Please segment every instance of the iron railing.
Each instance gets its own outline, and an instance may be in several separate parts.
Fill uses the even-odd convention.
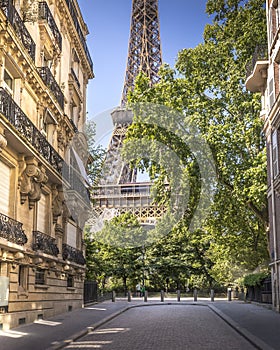
[[[17,11],[13,5],[13,1],[11,0],[0,0],[0,7],[8,20],[13,27],[16,33],[18,38],[19,38],[33,60],[34,62],[35,60],[35,54],[36,46],[33,40],[20,16]]]
[[[50,89],[54,95],[58,103],[62,109],[63,111],[64,109],[64,96],[59,86],[51,72],[49,68],[47,67],[38,67],[38,71],[41,77],[44,82]]]
[[[80,89],[80,83],[76,74],[73,68],[71,68],[71,73],[79,89]]]
[[[26,236],[22,227],[23,224],[1,213],[0,214],[0,237],[4,238],[10,242],[15,243],[19,245],[23,245],[28,242],[27,241],[27,236]]]
[[[27,141],[29,141],[50,165],[62,175],[62,170],[64,161],[61,157],[49,143],[39,130],[35,126],[16,103],[14,101],[10,95],[2,88],[0,88],[0,112],[16,129]]]
[[[246,66],[246,78],[248,78],[253,72],[256,62],[260,60],[266,60],[267,58],[267,46],[265,45],[259,45],[255,48],[251,61],[248,62]]]
[[[57,26],[52,14],[46,2],[44,0],[43,2],[39,2],[39,6],[38,10],[39,10],[38,14],[38,18],[46,21],[61,51],[62,47],[62,37]]]
[[[79,23],[78,18],[75,7],[74,6],[72,3],[72,0],[65,0],[72,18],[75,27],[82,45],[86,55],[92,71],[93,69],[93,64],[88,48],[82,31]]]
[[[0,87],[0,112],[16,129],[39,153],[70,185],[71,189],[79,193],[84,197],[82,198],[89,200],[89,193],[80,177],[78,172],[68,165],[42,134],[14,101],[9,93],[4,89]]]
[[[68,260],[76,263],[80,265],[85,265],[86,261],[83,255],[83,252],[71,246],[64,243],[62,246],[62,256],[64,260]]]
[[[43,233],[39,231],[33,231],[33,242],[32,249],[35,251],[40,251],[47,254],[54,256],[58,256],[59,250],[57,246],[55,238],[52,237],[47,234]]]

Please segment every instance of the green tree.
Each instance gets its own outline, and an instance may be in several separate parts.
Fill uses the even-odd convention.
[[[236,0],[209,0],[206,7],[207,13],[213,17],[213,22],[205,27],[204,42],[193,49],[185,49],[179,52],[175,70],[164,64],[160,72],[161,79],[159,83],[151,87],[147,78],[142,74],[138,77],[134,91],[129,97],[130,104],[147,102],[164,105],[180,112],[180,124],[186,124],[189,120],[198,127],[211,149],[218,181],[217,192],[210,217],[202,226],[203,231],[208,238],[213,259],[225,265],[232,259],[237,265],[243,264],[245,269],[253,269],[267,259],[266,242],[266,231],[268,225],[266,191],[266,153],[264,136],[262,132],[262,122],[259,117],[260,107],[260,96],[245,90],[246,68],[257,45],[266,43],[266,27],[265,2],[261,0],[240,1]],[[138,123],[136,110],[136,123],[130,127],[124,153],[130,152],[129,140],[146,137],[153,139],[159,138],[161,142],[165,140],[181,159],[192,165],[190,174],[195,180],[200,178],[196,165],[190,161],[185,144],[159,127]],[[134,162],[137,166],[148,169],[154,178],[166,177],[166,172],[153,161],[149,161],[140,155]],[[188,208],[190,212],[195,208],[197,196],[195,195]],[[214,276],[219,279],[222,273],[216,265]],[[183,227],[188,228],[189,220],[183,220]],[[199,189],[199,181],[194,181],[198,184],[195,188],[194,193]]]
[[[87,172],[90,183],[93,186],[98,184],[98,182],[102,168],[102,166],[106,152],[106,150],[100,145],[95,145],[96,127],[94,121],[90,120],[86,122],[85,128],[85,132],[88,146],[89,156],[88,162],[87,165]]]
[[[136,217],[132,214],[128,212],[119,216],[115,217],[110,221],[106,221],[103,229],[92,236],[92,243],[88,245],[88,274],[95,277],[97,279],[101,279],[105,277],[113,277],[122,280],[123,289],[126,293],[128,286],[133,286],[141,278],[142,270],[142,244],[141,246],[142,238],[145,233],[141,227]]]

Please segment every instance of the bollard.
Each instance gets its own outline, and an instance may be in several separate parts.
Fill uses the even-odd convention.
[[[177,290],[177,301],[180,302],[180,290]]]
[[[228,301],[231,301],[231,294],[232,292],[230,288],[228,290]]]
[[[148,296],[148,291],[145,291],[144,298],[144,302],[147,302]]]
[[[194,300],[196,303],[197,299],[197,289],[194,289]]]
[[[165,291],[161,290],[161,302],[164,302],[164,292]]]
[[[131,292],[129,290],[127,295],[128,297],[128,302],[131,302]]]
[[[211,298],[211,302],[214,302],[214,296],[215,294],[213,289],[211,289],[210,294]]]
[[[115,302],[116,296],[116,292],[114,291],[112,291],[112,302]]]

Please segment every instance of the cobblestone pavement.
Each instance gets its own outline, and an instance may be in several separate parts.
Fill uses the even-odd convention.
[[[70,349],[81,349],[98,348],[102,350],[180,350],[186,349],[191,350],[228,350],[249,350],[257,349],[206,306],[198,305],[166,305],[163,307],[155,305],[153,306],[144,306],[130,309],[89,334],[70,344],[65,348]]]

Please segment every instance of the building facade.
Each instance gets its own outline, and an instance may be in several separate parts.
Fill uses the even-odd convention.
[[[256,92],[260,92],[262,96],[262,106],[261,117],[264,122],[264,130],[267,142],[268,205],[269,217],[269,247],[271,262],[270,261],[272,284],[272,298],[273,308],[280,313],[280,93],[280,77],[279,73],[280,65],[280,0],[266,0],[267,26],[267,35],[268,37],[267,50],[260,47],[256,49],[251,68],[248,73],[246,82],[246,86],[249,91]]]
[[[85,270],[83,228],[89,206],[89,199],[84,169],[87,158],[86,140],[84,134],[84,128],[86,113],[86,88],[89,79],[93,78],[92,62],[86,43],[87,28],[76,0],[0,0],[0,213],[0,329],[6,329],[81,307],[83,303],[83,289]]]

